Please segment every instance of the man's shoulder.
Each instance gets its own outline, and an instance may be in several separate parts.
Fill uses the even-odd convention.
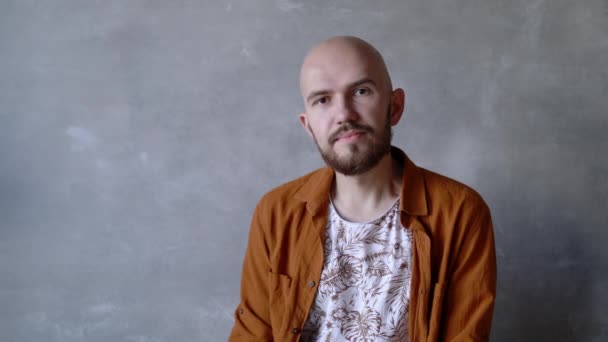
[[[284,205],[294,201],[302,202],[296,199],[297,193],[310,184],[314,179],[329,171],[327,168],[319,168],[304,175],[282,184],[270,190],[263,195],[259,202],[259,205],[274,207],[278,205]]]
[[[449,177],[427,169],[419,167],[422,173],[429,198],[431,202],[431,206],[443,206],[447,205],[452,206],[459,206],[463,205],[476,207],[479,208],[487,208],[487,205],[482,196],[473,188],[459,181]]]

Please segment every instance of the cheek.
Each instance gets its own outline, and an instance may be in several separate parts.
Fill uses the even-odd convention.
[[[386,106],[365,104],[365,106],[361,106],[361,108],[359,111],[362,121],[366,122],[368,124],[375,126],[384,126],[389,114],[388,110]]]
[[[317,140],[320,142],[324,142],[325,141],[327,136],[328,136],[327,130],[323,127],[318,125],[314,125],[309,127]]]
[[[308,123],[310,128],[314,133],[317,137],[321,135],[324,135],[329,129],[331,124],[332,123],[328,120],[329,116],[317,115],[315,116],[310,116],[309,119]]]
[[[376,115],[380,112],[384,113],[387,107],[387,105],[382,104],[381,101],[377,101],[371,100],[369,101],[362,102],[356,107],[358,107],[361,113],[365,113],[369,115]]]

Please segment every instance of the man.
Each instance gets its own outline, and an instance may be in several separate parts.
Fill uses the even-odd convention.
[[[235,323],[229,341],[468,341],[485,341],[489,339],[496,285],[496,265],[492,224],[488,207],[475,191],[458,182],[416,166],[401,150],[391,146],[392,129],[399,121],[404,110],[405,94],[402,89],[393,89],[385,63],[377,50],[363,40],[353,37],[334,37],[312,48],[301,66],[300,85],[306,111],[299,116],[301,124],[316,144],[327,166],[272,190],[261,199],[254,213],[242,271],[241,300],[235,314]]]

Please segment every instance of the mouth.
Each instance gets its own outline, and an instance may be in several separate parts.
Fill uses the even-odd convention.
[[[352,142],[357,140],[366,133],[363,131],[351,130],[346,132],[342,133],[335,137],[334,142],[333,140],[334,143],[339,141],[342,142]]]

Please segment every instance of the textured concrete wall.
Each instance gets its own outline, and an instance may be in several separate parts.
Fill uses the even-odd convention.
[[[199,1],[189,0],[69,1],[2,0],[0,8],[0,340],[10,342],[41,341],[219,341],[227,339],[238,295],[240,272],[251,212],[260,196],[269,189],[321,165],[318,153],[296,121],[302,106],[297,87],[298,66],[304,53],[312,44],[331,35],[352,33],[370,41],[385,55],[395,84],[406,89],[408,100],[405,117],[395,131],[394,144],[403,148],[416,163],[470,184],[485,197],[493,212],[499,261],[499,290],[493,333],[494,341],[604,341],[608,339],[608,240],[608,1],[600,0],[326,1],[281,0]]]

